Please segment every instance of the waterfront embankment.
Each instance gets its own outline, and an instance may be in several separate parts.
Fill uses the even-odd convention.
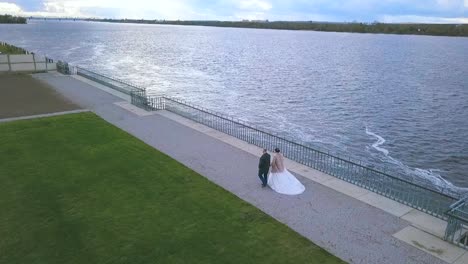
[[[148,112],[137,108],[117,97],[97,89],[97,85],[83,82],[81,77],[66,77],[48,73],[35,75],[39,79],[46,82],[63,95],[86,108],[90,109],[109,122],[139,138],[146,143],[167,154],[242,199],[254,205],[333,254],[351,263],[453,263],[467,256],[466,251],[442,241],[445,222],[421,212],[302,165],[288,161],[288,167],[297,174],[306,187],[306,191],[303,195],[291,197],[279,195],[270,190],[261,188],[256,175],[257,158],[260,153],[260,148],[253,146],[210,128],[197,124],[166,111]]]
[[[458,38],[370,34],[356,34],[292,31],[176,26],[155,26],[128,24],[46,21],[36,21],[27,25],[0,26],[1,38],[10,43],[58,59],[148,88],[148,94],[175,96],[214,111],[229,114],[310,146],[361,161],[365,164],[407,180],[420,182],[442,189],[456,190],[468,186],[466,181],[468,140],[468,110],[465,106],[468,101],[468,79],[464,77],[468,53],[463,51],[468,38]],[[386,141],[380,145],[375,135],[379,136]],[[129,36],[121,39],[122,34]]]
[[[141,263],[274,263],[307,263],[311,260],[326,264],[338,264],[344,262],[309,241],[286,226],[208,180],[180,163],[109,123],[86,109],[80,109],[43,82],[26,74],[1,74],[0,79],[0,165],[0,204],[2,208],[0,231],[0,263],[127,263],[129,259]],[[33,96],[36,100],[21,99]]]

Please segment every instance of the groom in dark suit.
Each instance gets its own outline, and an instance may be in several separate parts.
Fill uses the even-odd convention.
[[[262,187],[265,187],[267,184],[267,178],[270,166],[270,162],[271,156],[267,153],[267,149],[263,149],[263,155],[260,157],[259,164],[258,176],[262,182]]]

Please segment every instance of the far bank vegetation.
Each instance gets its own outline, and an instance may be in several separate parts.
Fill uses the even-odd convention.
[[[0,24],[26,24],[27,20],[26,18],[22,17],[15,16],[9,15],[0,15]]]
[[[128,23],[160,24],[177,25],[187,25],[204,26],[225,27],[248,28],[295,30],[307,30],[316,31],[339,32],[368,33],[397,34],[425,35],[444,36],[468,36],[468,24],[422,24],[404,23],[400,24],[373,22],[375,23],[360,23],[356,22],[346,23],[317,22],[311,21],[270,21],[266,20],[258,21],[247,20],[243,21],[194,21],[172,20],[146,20],[124,19],[87,19],[87,21],[107,22]]]

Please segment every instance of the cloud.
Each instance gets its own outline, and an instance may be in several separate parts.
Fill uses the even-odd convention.
[[[447,24],[456,24],[461,23],[465,24],[468,23],[468,18],[460,17],[449,18],[445,17],[430,17],[424,16],[409,15],[405,16],[383,16],[378,20],[385,23],[424,23]]]
[[[152,19],[157,18],[174,19],[178,19],[182,17],[196,17],[197,15],[189,5],[185,4],[185,1],[181,0],[162,1],[140,0],[124,1],[114,0],[44,0],[41,9],[36,11],[25,11],[23,8],[16,4],[0,2],[0,13],[13,14],[11,15],[35,16],[70,17],[102,17],[97,14],[107,14],[103,17],[120,18],[143,18]]]
[[[458,1],[448,0],[437,0],[438,5],[444,7],[448,7],[452,5]]]
[[[466,13],[468,9],[468,0],[198,0],[80,0],[79,0],[0,0],[0,13],[4,13],[28,16],[48,16],[126,18],[199,20],[230,20],[253,19],[286,20],[345,21],[360,21],[365,22],[380,21],[405,22],[409,21],[447,23],[466,23]]]
[[[240,1],[234,1],[232,9],[235,10],[232,14],[233,20],[241,20],[245,19],[252,20],[261,20],[268,19],[269,14],[268,11],[272,9],[273,5],[269,2],[261,0],[242,0]]]
[[[69,17],[86,17],[86,14],[80,13],[80,7],[73,6],[69,6],[64,3],[53,3],[47,2],[43,3],[43,8],[39,11],[26,11],[21,7],[14,3],[10,3],[0,2],[0,14],[8,14],[20,16],[27,16],[25,17],[34,16],[38,16]]]
[[[272,8],[272,4],[268,2],[260,0],[243,0],[239,2],[239,5],[240,9],[251,10],[258,10],[267,11],[271,9]]]
[[[7,14],[23,16],[41,16],[64,17],[87,17],[87,14],[80,12],[82,8],[90,4],[85,1],[66,1],[50,0],[46,0],[41,3],[39,9],[32,11],[26,11],[28,10],[19,5],[14,3],[10,3],[0,2],[0,14],[4,13]],[[14,6],[14,8],[11,7]]]
[[[14,15],[18,14],[22,11],[20,7],[17,5],[13,3],[0,2],[0,14],[12,14]]]

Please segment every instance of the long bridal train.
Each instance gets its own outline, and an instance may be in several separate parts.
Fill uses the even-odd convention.
[[[275,191],[282,194],[291,195],[297,195],[302,193],[306,190],[303,184],[296,179],[294,175],[292,175],[286,168],[281,172],[273,172],[269,174],[268,181],[268,185]]]
[[[298,180],[285,168],[284,163],[284,159],[278,148],[275,149],[275,154],[271,163],[271,168],[272,166],[271,172],[268,178],[268,185],[275,191],[282,194],[293,195],[301,194],[305,189],[304,185]]]

